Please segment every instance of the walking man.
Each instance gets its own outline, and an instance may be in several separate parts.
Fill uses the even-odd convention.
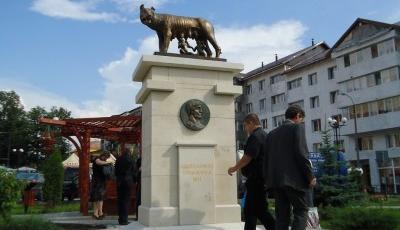
[[[245,230],[255,230],[256,228],[257,219],[259,219],[267,230],[271,230],[275,229],[275,221],[268,210],[268,205],[266,197],[266,190],[265,190],[263,174],[262,170],[264,153],[266,149],[265,140],[266,142],[266,134],[261,127],[259,119],[257,115],[252,113],[247,115],[244,120],[244,127],[249,136],[246,143],[243,157],[238,161],[236,165],[228,169],[228,174],[231,175],[236,171],[241,169],[242,174],[247,177],[246,186],[247,192],[244,209],[245,221]]]
[[[117,158],[115,166],[115,171],[117,183],[117,188],[118,210],[118,214],[119,216],[118,221],[120,225],[128,225],[128,217],[129,207],[132,205],[131,200],[131,194],[132,186],[134,182],[134,163],[130,153],[130,149],[124,149],[121,155]]]
[[[264,160],[264,176],[266,180],[267,189],[273,189],[275,197],[276,230],[288,230],[289,226],[291,209],[292,207],[294,217],[291,230],[304,230],[306,227],[308,207],[306,200],[306,192],[317,183],[312,171],[311,164],[308,158],[308,151],[303,121],[305,115],[303,109],[297,105],[292,105],[285,112],[286,121],[280,126],[268,134],[267,139],[267,149]]]

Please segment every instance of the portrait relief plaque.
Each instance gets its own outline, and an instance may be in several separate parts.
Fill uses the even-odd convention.
[[[208,107],[203,101],[195,99],[191,99],[186,102],[181,106],[180,111],[180,116],[181,120],[185,126],[186,127],[191,130],[197,131],[201,130],[206,127],[209,121],[210,117],[210,111]]]

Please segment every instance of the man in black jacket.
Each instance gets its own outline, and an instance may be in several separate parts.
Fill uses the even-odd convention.
[[[134,182],[134,162],[131,156],[129,149],[124,149],[121,155],[117,159],[115,165],[115,171],[117,183],[117,188],[118,210],[118,214],[119,216],[118,221],[120,225],[128,225],[128,216],[129,208],[131,205],[131,194],[132,186]]]
[[[308,158],[309,157],[303,121],[305,115],[303,110],[300,106],[292,105],[285,112],[286,121],[280,126],[268,134],[266,143],[267,147],[264,159],[264,176],[266,179],[266,185],[268,189],[273,189],[275,196],[276,230],[288,230],[289,228],[291,205],[293,208],[294,219],[291,230],[304,230],[306,227],[308,209],[306,201],[306,193],[309,188],[315,186],[316,180],[312,172],[311,164]]]
[[[265,142],[266,138],[266,133],[262,130],[258,116],[255,114],[248,114],[244,120],[244,126],[246,131],[249,135],[246,144],[243,157],[238,161],[236,165],[228,169],[228,174],[231,175],[236,171],[241,169],[242,174],[247,177],[246,186],[247,194],[246,194],[244,211],[245,219],[245,230],[255,230],[257,221],[258,218],[267,230],[271,230],[275,229],[275,221],[268,210],[268,205],[266,197],[266,193],[262,169],[263,165],[263,159],[266,148]]]

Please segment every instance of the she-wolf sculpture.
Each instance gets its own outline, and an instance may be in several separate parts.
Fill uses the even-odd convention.
[[[171,15],[169,14],[161,14],[155,13],[155,9],[153,7],[149,8],[145,8],[143,4],[140,7],[140,19],[143,24],[156,31],[159,41],[159,53],[167,53],[171,39],[177,38],[178,40],[181,54],[189,54],[190,52],[186,50],[186,47],[191,47],[186,40],[189,38],[196,40],[197,47],[193,48],[193,51],[197,50],[199,55],[204,56],[204,50],[209,58],[212,56],[212,52],[208,44],[209,41],[215,50],[217,59],[221,53],[221,48],[219,47],[215,38],[213,25],[205,19]]]

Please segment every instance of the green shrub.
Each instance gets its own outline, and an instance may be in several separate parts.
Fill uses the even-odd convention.
[[[52,223],[45,221],[41,219],[31,218],[13,218],[11,221],[7,222],[0,222],[0,230],[51,230],[62,230],[62,228]]]
[[[62,164],[62,159],[59,150],[55,148],[54,152],[48,156],[43,165],[43,170],[45,181],[43,187],[43,192],[45,200],[47,201],[48,207],[53,207],[57,204],[61,202],[62,192],[63,186],[64,170]]]
[[[16,202],[21,196],[22,183],[18,181],[15,177],[15,175],[4,170],[0,169],[0,217],[6,221],[10,220],[11,210],[13,206],[14,206]]]
[[[367,208],[354,208],[349,207],[345,208],[331,208],[327,209],[328,216],[328,226],[322,226],[331,230],[391,230],[400,229],[400,211],[393,209]]]

